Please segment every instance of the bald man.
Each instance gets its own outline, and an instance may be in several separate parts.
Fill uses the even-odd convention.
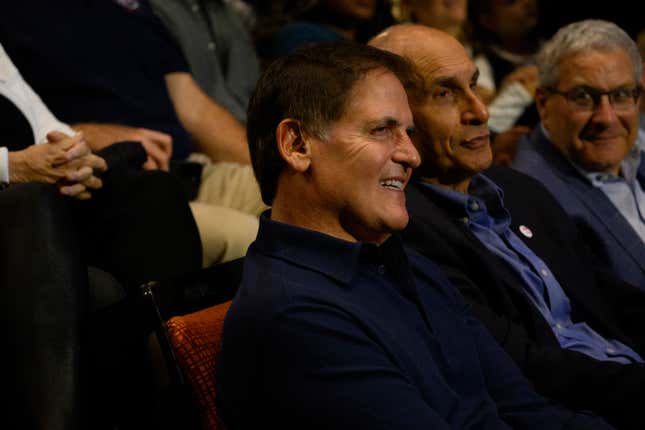
[[[471,305],[474,312],[542,394],[560,401],[572,408],[592,410],[620,428],[643,428],[639,407],[645,397],[645,340],[642,329],[645,318],[645,296],[636,288],[595,270],[585,246],[578,241],[576,228],[547,190],[532,178],[513,170],[499,167],[489,169],[492,158],[487,125],[488,115],[486,107],[474,90],[479,73],[462,45],[448,34],[427,27],[406,25],[393,27],[371,40],[372,45],[407,57],[415,66],[419,79],[408,93],[417,133],[412,137],[423,161],[405,192],[410,220],[404,234],[405,242],[438,264]]]

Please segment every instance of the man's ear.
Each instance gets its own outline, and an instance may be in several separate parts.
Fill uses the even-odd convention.
[[[302,129],[300,122],[294,119],[288,118],[282,120],[278,125],[276,131],[276,139],[280,155],[291,168],[298,172],[304,172],[309,168],[311,161],[311,145],[310,140]]]

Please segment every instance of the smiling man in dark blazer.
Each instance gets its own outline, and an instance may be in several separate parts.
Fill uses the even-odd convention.
[[[542,182],[550,191],[578,226],[586,242],[596,257],[598,263],[626,281],[645,290],[645,165],[642,153],[644,141],[638,142],[639,118],[639,102],[643,97],[641,93],[642,61],[636,44],[627,33],[611,22],[599,20],[586,20],[567,25],[557,32],[543,48],[537,58],[541,86],[536,92],[536,104],[541,121],[531,134],[523,137],[518,147],[518,152],[512,166]]]
[[[642,329],[645,318],[645,297],[640,290],[595,269],[586,253],[586,247],[579,243],[576,228],[547,190],[532,178],[510,169],[498,168],[489,169],[492,159],[487,123],[488,113],[485,105],[475,92],[478,72],[462,45],[447,34],[425,27],[405,25],[390,28],[369,43],[404,56],[415,64],[419,77],[419,83],[408,92],[416,128],[415,143],[423,160],[406,192],[410,222],[405,231],[405,241],[438,264],[471,305],[474,312],[535,385],[537,390],[572,407],[593,410],[621,428],[643,428],[640,407],[645,396],[645,333]]]

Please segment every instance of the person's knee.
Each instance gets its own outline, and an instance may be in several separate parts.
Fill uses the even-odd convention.
[[[193,202],[190,206],[196,221],[202,243],[203,253],[203,266],[209,266],[213,264],[227,261],[244,256],[249,246],[256,237],[259,225],[259,221],[257,217],[228,208]]]

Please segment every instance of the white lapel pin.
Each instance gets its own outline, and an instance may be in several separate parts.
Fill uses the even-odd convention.
[[[519,232],[520,230],[521,234],[528,238],[532,238],[533,237],[533,233],[530,228],[524,225],[520,225],[519,228]]]

